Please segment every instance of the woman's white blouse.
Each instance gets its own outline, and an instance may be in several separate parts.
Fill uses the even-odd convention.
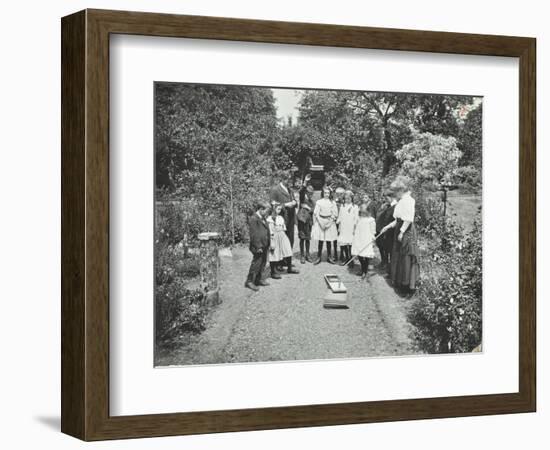
[[[411,196],[411,192],[406,192],[398,202],[395,207],[393,217],[396,219],[400,219],[404,221],[410,222],[414,222],[415,210],[415,200]]]

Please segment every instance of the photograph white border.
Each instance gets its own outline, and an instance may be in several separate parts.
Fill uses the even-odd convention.
[[[518,271],[515,262],[519,259],[518,229],[519,174],[518,61],[514,58],[455,55],[185,39],[112,35],[110,46],[110,415],[128,415],[432,397],[518,392]],[[175,368],[153,368],[154,272],[153,268],[154,206],[153,85],[154,81],[163,81],[398,92],[415,92],[483,96],[483,353],[472,354],[222,365]]]

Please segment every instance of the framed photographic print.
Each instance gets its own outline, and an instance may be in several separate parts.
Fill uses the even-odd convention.
[[[93,440],[390,421],[536,411],[536,250],[535,38],[527,38],[97,10],[87,10],[62,18],[62,431],[85,440]]]

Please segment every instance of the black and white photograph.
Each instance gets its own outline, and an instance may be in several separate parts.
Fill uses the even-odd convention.
[[[539,148],[550,148],[550,87],[550,29],[544,3],[528,0],[508,8],[477,1],[312,2],[172,1],[141,2],[88,0],[72,2],[8,2],[3,7],[2,136],[2,177],[4,195],[2,297],[7,308],[2,326],[4,426],[0,448],[74,450],[94,441],[102,449],[207,449],[240,450],[405,448],[427,450],[508,449],[543,449],[549,438],[550,390],[543,387],[550,373],[548,298],[550,294],[550,207],[550,156]]]
[[[158,81],[154,83],[155,196],[154,239],[154,367],[173,367],[203,364],[254,363],[482,352],[482,96],[445,93],[388,92],[209,84]]]

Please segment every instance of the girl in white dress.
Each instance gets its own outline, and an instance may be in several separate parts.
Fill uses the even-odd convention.
[[[335,201],[331,197],[331,189],[328,187],[324,187],[322,193],[322,198],[316,202],[314,210],[314,222],[312,230],[312,239],[318,240],[318,256],[314,264],[319,264],[321,261],[323,246],[323,242],[326,242],[327,248],[327,261],[333,265],[336,261],[331,256],[332,241],[337,241],[338,234],[337,232],[336,221],[338,217],[338,209]]]
[[[298,271],[292,268],[292,250],[290,242],[286,233],[286,228],[285,221],[281,214],[282,210],[282,205],[276,202],[272,202],[272,214],[266,219],[269,227],[271,236],[269,257],[268,255],[271,272],[271,277],[275,279],[280,279],[281,277],[276,270],[276,266],[283,262],[287,267],[288,273],[298,273]]]
[[[357,255],[361,265],[361,275],[364,279],[367,275],[370,259],[374,257],[374,247],[373,247],[376,230],[376,224],[367,205],[363,203],[359,208],[359,217],[355,229],[351,251],[353,255]]]
[[[340,249],[343,259],[341,265],[345,265],[351,257],[351,247],[353,239],[354,231],[358,217],[358,207],[352,203],[353,193],[349,190],[345,192],[343,204],[340,207],[337,222],[339,226],[338,244],[340,245]]]

